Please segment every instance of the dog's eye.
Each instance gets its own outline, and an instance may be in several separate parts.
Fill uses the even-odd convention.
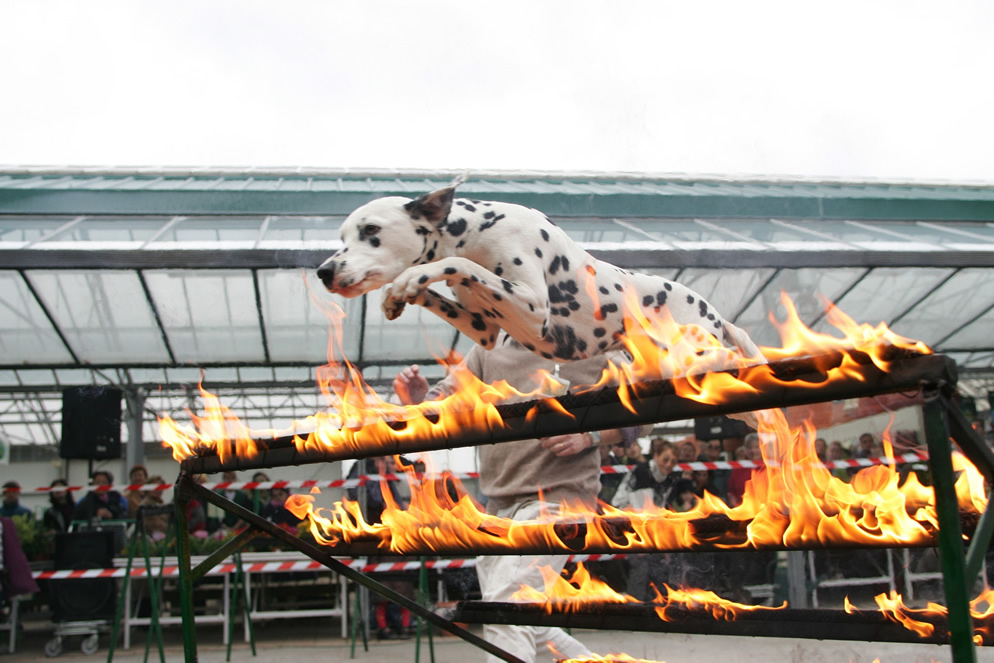
[[[360,234],[364,237],[368,237],[376,235],[380,231],[380,227],[376,225],[371,224],[367,224],[361,228]]]

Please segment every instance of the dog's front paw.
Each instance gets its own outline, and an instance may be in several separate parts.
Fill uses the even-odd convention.
[[[401,315],[406,306],[406,302],[387,298],[382,301],[381,307],[387,320],[395,320]]]

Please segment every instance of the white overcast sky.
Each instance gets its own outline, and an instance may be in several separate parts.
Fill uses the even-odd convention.
[[[994,2],[926,2],[865,0],[821,2],[585,1],[279,1],[61,2],[4,0],[0,14],[0,165],[209,166],[625,171],[994,181]]]

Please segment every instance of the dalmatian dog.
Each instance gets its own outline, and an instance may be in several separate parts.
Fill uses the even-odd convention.
[[[515,204],[454,198],[459,179],[451,185],[416,198],[386,197],[367,203],[350,214],[341,227],[342,248],[321,264],[316,273],[329,291],[350,298],[387,286],[381,306],[388,320],[397,318],[408,303],[425,307],[486,348],[493,348],[501,328],[527,349],[548,359],[565,363],[620,347],[632,301],[649,320],[667,315],[679,325],[694,325],[710,334],[724,348],[736,348],[741,356],[763,363],[762,354],[745,332],[727,321],[697,293],[680,284],[657,276],[633,273],[594,258],[576,244],[541,212]],[[440,295],[428,286],[443,281],[453,290],[454,300]]]

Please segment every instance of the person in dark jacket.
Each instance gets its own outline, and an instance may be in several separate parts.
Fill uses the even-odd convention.
[[[49,499],[50,505],[43,514],[43,526],[52,533],[61,533],[69,531],[75,509],[75,503],[72,493],[66,489],[68,485],[65,479],[57,478],[50,483]]]
[[[120,493],[113,490],[101,490],[97,491],[90,491],[77,505],[73,515],[73,519],[87,521],[95,519],[119,519],[125,516],[124,502]],[[99,486],[113,486],[113,476],[109,471],[99,470],[93,473],[91,480],[92,485]]]

